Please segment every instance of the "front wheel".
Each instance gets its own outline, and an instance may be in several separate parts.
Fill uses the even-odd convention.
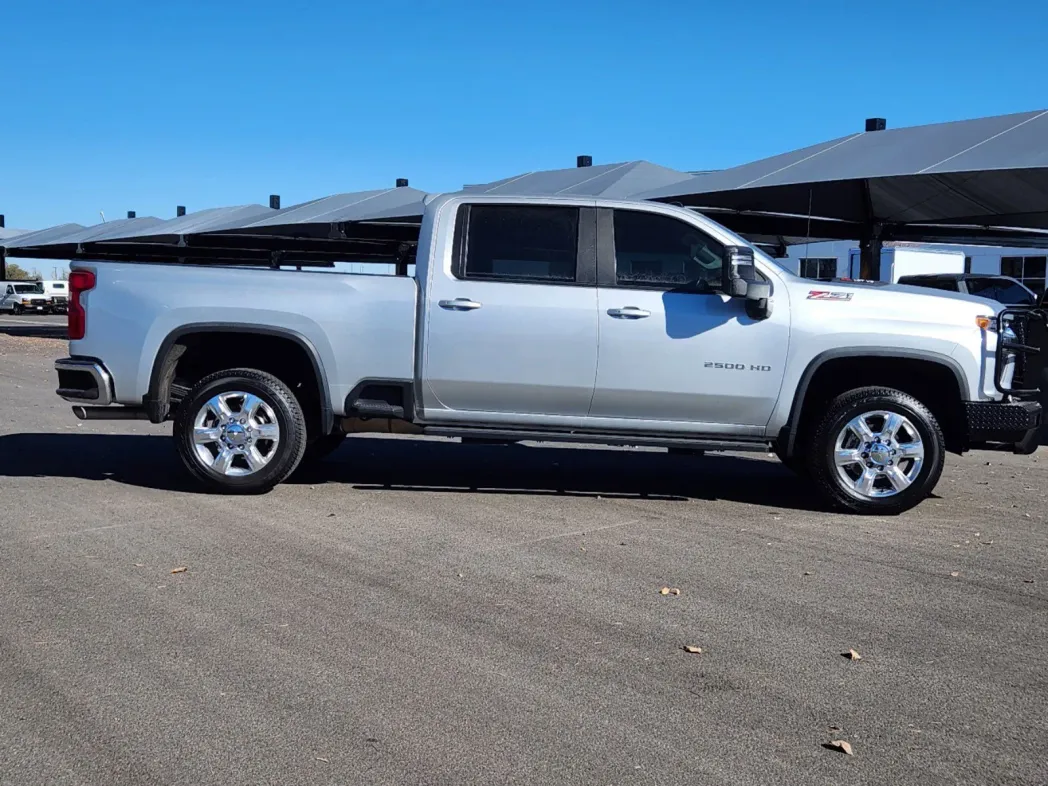
[[[22,315],[24,312],[24,308],[20,305],[15,305],[12,310],[13,315],[18,316]]]
[[[930,411],[914,397],[894,389],[869,387],[846,392],[833,401],[814,433],[807,456],[809,473],[824,496],[835,506],[860,514],[889,515],[901,513],[917,505],[933,491],[942,473],[945,454],[945,443],[941,428]]]
[[[174,433],[180,457],[191,474],[213,490],[229,493],[261,493],[269,490],[289,477],[301,461],[306,447],[306,424],[300,404],[287,386],[273,375],[253,369],[232,369],[211,374],[200,381],[180,404],[174,422]]]

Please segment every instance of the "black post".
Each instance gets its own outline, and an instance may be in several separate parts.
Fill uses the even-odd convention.
[[[865,122],[865,132],[871,132],[882,131],[886,129],[886,118],[867,118]]]
[[[408,187],[410,181],[406,178],[397,178],[396,181],[396,188]]]
[[[860,278],[864,280],[879,281],[881,274],[881,257],[883,245],[882,235],[883,229],[882,225],[878,223],[871,223],[864,230],[864,235],[860,243]]]
[[[592,157],[588,155],[578,155],[577,158],[577,168],[583,168],[592,166]]]
[[[180,205],[176,207],[176,217],[182,217],[186,215],[186,207]]]
[[[128,219],[132,219],[136,218],[136,212],[132,210],[128,210],[130,211],[127,211],[127,217]]]
[[[269,206],[271,209],[278,210],[280,209],[280,195],[270,195],[269,200]]]
[[[5,218],[4,214],[0,214],[0,228],[4,228],[5,226]]]
[[[0,281],[4,281],[7,280],[6,255],[6,248],[0,246]]]

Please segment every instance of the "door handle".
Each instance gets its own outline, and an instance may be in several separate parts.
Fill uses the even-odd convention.
[[[620,308],[612,308],[607,311],[608,315],[615,318],[626,319],[641,319],[649,317],[651,313],[650,311],[631,306]]]
[[[465,298],[458,298],[450,300],[440,300],[437,304],[442,308],[455,311],[469,311],[478,309],[482,307],[481,303]]]

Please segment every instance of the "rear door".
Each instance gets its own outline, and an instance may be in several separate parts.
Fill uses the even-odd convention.
[[[422,374],[423,406],[428,421],[562,425],[580,422],[586,415],[592,398],[597,360],[595,209],[573,205],[549,205],[480,203],[459,205],[449,267],[430,270]]]

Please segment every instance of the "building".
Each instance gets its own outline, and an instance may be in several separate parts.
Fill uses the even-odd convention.
[[[981,274],[1010,276],[1020,281],[1039,295],[1046,290],[1046,269],[1048,265],[1048,250],[1042,249],[930,244],[906,244],[896,243],[891,245],[955,251],[962,251],[965,255],[965,272]],[[849,276],[849,255],[858,249],[858,243],[854,241],[825,241],[791,246],[787,257],[781,260],[787,268],[804,277],[820,280],[827,280]]]

